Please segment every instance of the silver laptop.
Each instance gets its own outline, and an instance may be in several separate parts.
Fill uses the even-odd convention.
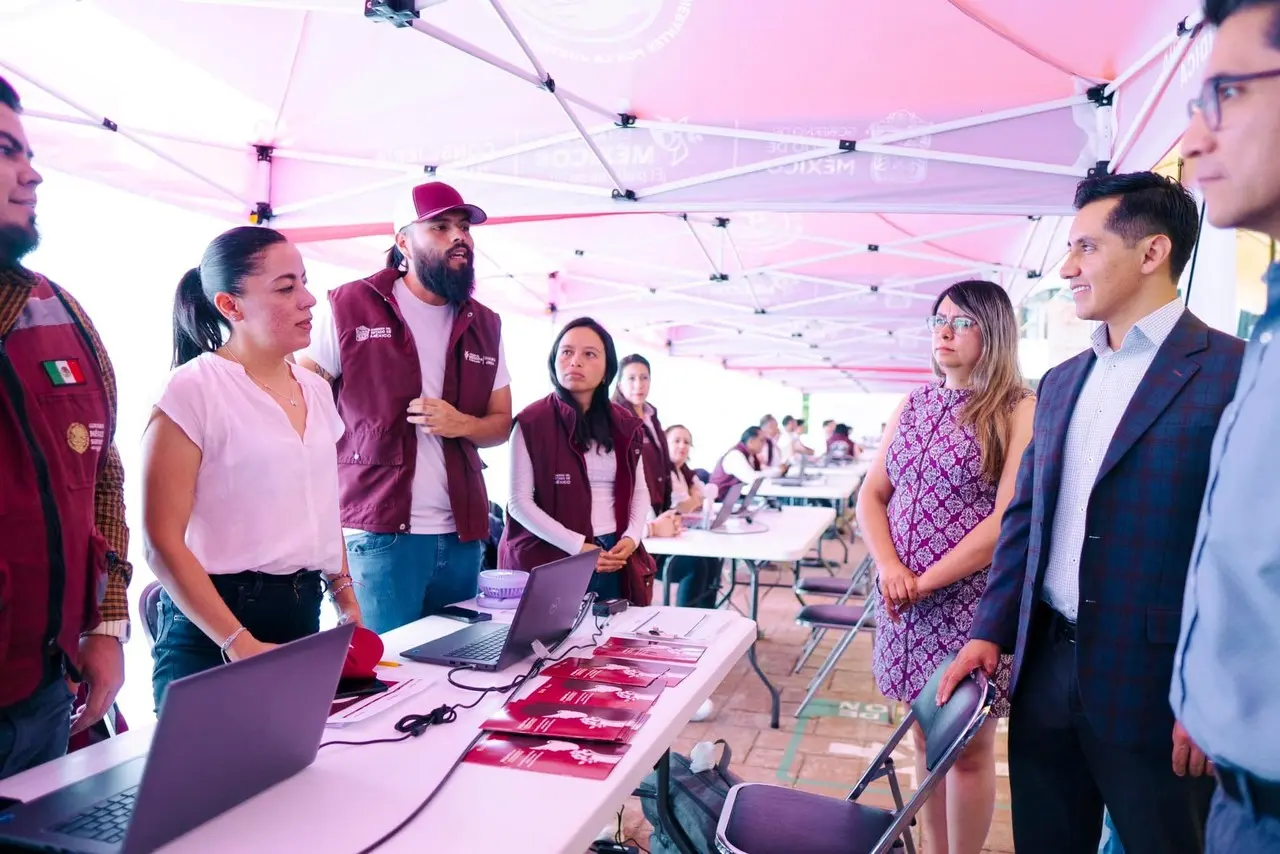
[[[10,822],[0,823],[0,842],[34,849],[85,854],[143,854],[154,850],[306,768],[315,760],[355,626],[347,624],[279,647],[258,655],[177,680],[168,685],[148,753],[14,808]]]
[[[765,479],[762,477],[757,477],[753,481],[749,489],[739,500],[736,504],[733,511],[733,515],[741,515],[749,512],[759,490]]]
[[[535,639],[550,649],[563,640],[573,628],[596,567],[597,556],[593,551],[572,556],[535,568],[530,575],[510,624],[479,623],[400,653],[410,660],[453,667],[470,666],[474,669],[492,672],[501,670],[530,655]]]

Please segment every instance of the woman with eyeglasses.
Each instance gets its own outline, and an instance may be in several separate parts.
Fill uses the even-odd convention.
[[[656,565],[641,544],[645,536],[673,536],[679,532],[678,517],[670,513],[647,523],[651,508],[642,455],[642,422],[631,411],[610,401],[608,389],[619,369],[613,338],[600,324],[589,318],[579,318],[563,327],[549,355],[548,366],[554,392],[526,408],[516,417],[510,443],[512,455],[509,520],[499,544],[499,564],[504,568],[534,571],[539,566],[579,553],[596,552],[596,570],[589,589],[601,600],[621,598],[641,607],[650,604]]]
[[[949,287],[935,302],[929,321],[934,372],[940,379],[914,390],[896,407],[859,495],[857,514],[879,577],[872,670],[880,692],[888,698],[913,702],[944,659],[967,643],[978,602],[986,585],[1003,513],[1012,497],[1018,465],[1031,436],[1035,400],[1022,379],[1017,359],[1018,323],[1009,295],[999,286],[987,281],[964,281]],[[996,673],[997,699],[993,716],[966,748],[924,807],[923,820],[932,850],[951,854],[979,854],[990,826],[995,796],[995,718],[1009,715],[1010,656],[1003,656]],[[923,779],[926,752],[922,732],[915,729],[917,773]]]

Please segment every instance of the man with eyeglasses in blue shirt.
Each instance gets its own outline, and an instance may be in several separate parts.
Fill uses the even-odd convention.
[[[1252,332],[1235,395],[1217,430],[1206,491],[1186,585],[1182,623],[1171,686],[1171,704],[1176,717],[1213,766],[1219,779],[1207,830],[1207,850],[1213,854],[1273,854],[1280,851],[1280,529],[1276,516],[1280,501],[1280,470],[1274,448],[1280,428],[1280,341],[1272,343],[1280,328],[1280,265],[1273,263],[1267,275],[1267,310]],[[1280,239],[1280,9],[1280,0],[1205,0],[1205,20],[1217,29],[1202,93],[1191,105],[1191,120],[1182,147],[1193,178],[1204,194],[1208,220],[1218,228],[1246,228]]]

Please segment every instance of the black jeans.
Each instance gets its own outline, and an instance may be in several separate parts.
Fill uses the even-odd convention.
[[[674,604],[679,607],[716,608],[720,586],[722,566],[722,560],[717,558],[682,556],[675,556],[668,559],[659,571],[659,578],[670,572],[670,581],[677,585],[676,600]]]
[[[215,575],[209,576],[221,597],[236,618],[256,639],[265,643],[284,644],[318,632],[323,591],[321,575],[318,571],[305,570],[289,575],[271,575],[255,572]],[[167,685],[172,681],[219,666],[225,661],[219,644],[213,641],[180,610],[166,592],[162,591],[159,598],[159,618],[156,638],[153,650],[153,694],[158,714]]]

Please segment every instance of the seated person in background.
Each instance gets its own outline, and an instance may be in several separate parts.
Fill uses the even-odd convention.
[[[781,460],[790,461],[799,456],[814,456],[814,451],[803,443],[804,428],[804,421],[787,415],[782,422],[783,434],[779,441],[779,447],[781,451]]]
[[[852,459],[857,459],[859,449],[850,437],[848,425],[842,423],[835,426],[827,444],[827,454],[832,457]]]
[[[759,427],[763,440],[756,454],[761,466],[767,468],[776,466],[786,461],[778,444],[782,435],[779,423],[772,415],[766,415],[760,420]]]
[[[640,543],[645,535],[672,536],[679,531],[678,518],[668,513],[646,524],[651,508],[642,462],[643,424],[634,414],[610,401],[608,389],[619,368],[611,335],[591,318],[579,318],[566,325],[555,341],[547,363],[555,392],[524,409],[516,418],[510,445],[512,454],[509,519],[499,546],[500,566],[527,571],[576,553],[598,551],[596,570],[589,588],[601,600],[623,598],[640,607],[650,604],[656,566]]]
[[[317,632],[325,586],[344,619],[360,623],[361,615],[347,569],[339,516],[336,442],[345,430],[326,382],[314,374],[290,364],[288,355],[309,345],[312,296],[308,291],[302,257],[282,234],[264,227],[238,227],[219,236],[207,247],[200,265],[184,274],[175,297],[173,370],[144,433],[143,527],[149,563],[162,585],[154,657],[153,690],[157,709],[170,682]]]
[[[617,385],[612,399],[614,403],[634,413],[642,422],[642,455],[644,474],[654,517],[661,515],[669,507],[671,495],[671,482],[664,474],[671,468],[666,442],[656,409],[648,401],[651,379],[650,363],[641,355],[633,354],[621,359]]]
[[[775,477],[784,475],[790,467],[786,463],[776,466],[764,466],[760,459],[766,440],[761,428],[757,427],[750,427],[743,433],[738,445],[731,449],[719,460],[711,477],[711,485],[717,489],[717,494],[722,496],[733,486],[737,484],[748,485],[759,477]]]
[[[719,559],[706,557],[675,556],[668,559],[663,571],[670,574],[671,581],[678,584],[676,605],[680,607],[716,608],[722,564]],[[689,468],[687,463],[692,444],[691,432],[682,425],[674,425],[666,431],[670,457],[671,510],[681,514],[697,512],[701,508],[704,497],[703,485]]]

